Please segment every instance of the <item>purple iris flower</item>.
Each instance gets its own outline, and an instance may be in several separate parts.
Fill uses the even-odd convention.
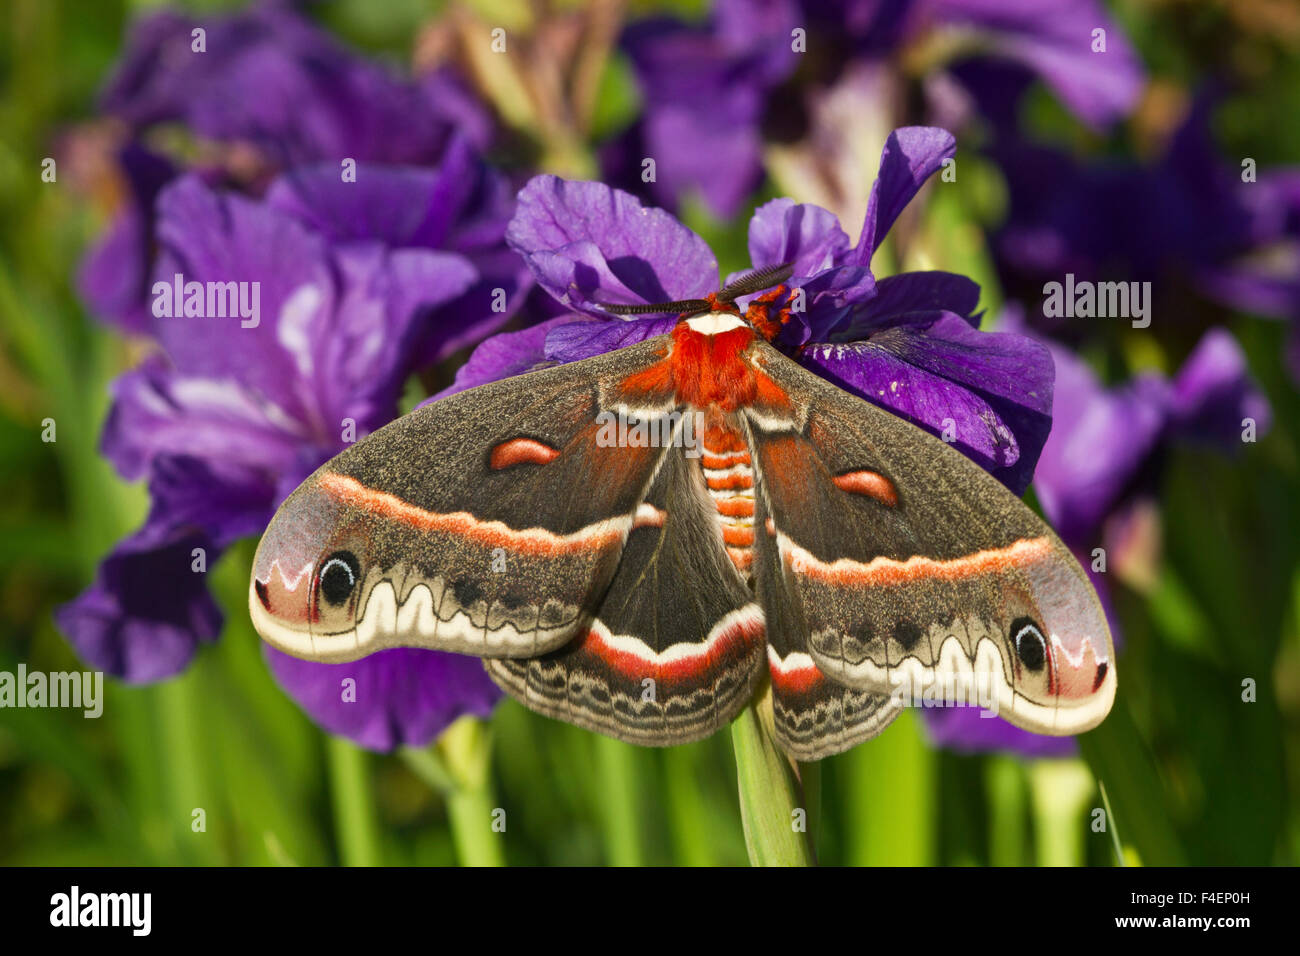
[[[500,242],[499,188],[487,188],[467,156],[438,171],[359,165],[355,184],[310,168],[292,172],[271,185],[264,202],[216,190],[197,175],[185,175],[161,191],[153,230],[161,249],[152,279],[170,288],[178,272],[186,283],[245,283],[250,297],[256,282],[259,319],[159,315],[150,309],[150,330],[162,351],[117,380],[101,449],[126,479],[146,479],[153,502],[146,523],[106,558],[92,587],[57,613],[59,625],[83,659],[132,683],[162,679],[186,667],[200,644],[217,638],[222,621],[196,560],[210,566],[234,540],[261,531],[282,498],[321,463],[394,417],[402,385],[424,356],[437,355],[486,334],[497,320],[442,311],[474,291],[483,277],[473,258],[493,226]],[[422,742],[459,712],[483,713],[499,695],[477,661],[428,651],[390,651],[341,666],[279,661],[268,648],[274,670],[286,688],[323,726],[376,748]],[[340,675],[355,679],[355,703],[341,698]]]
[[[428,164],[439,162],[458,140],[482,149],[492,136],[488,116],[450,72],[441,71],[413,80],[402,79],[350,52],[288,7],[266,5],[221,18],[195,19],[165,10],[137,20],[129,34],[125,55],[101,97],[103,110],[123,122],[130,138],[119,156],[125,199],[105,237],[88,253],[78,278],[78,288],[92,315],[131,333],[147,333],[146,294],[152,266],[154,203],[162,187],[183,170],[174,162],[139,145],[139,139],[158,125],[176,123],[200,140],[253,152],[255,169],[239,173],[257,192],[277,170],[317,162],[337,168],[346,157],[359,163]],[[199,170],[213,182],[229,179],[220,162],[208,159]],[[204,29],[204,51],[194,51],[194,29]]]
[[[381,66],[361,59],[299,14],[283,6],[264,4],[225,17],[195,18],[164,10],[136,21],[128,38],[124,57],[102,96],[102,107],[137,130],[163,123],[180,123],[199,137],[215,141],[253,143],[281,166],[322,159],[416,163],[437,159],[455,134],[468,137],[482,148],[491,132],[485,114],[449,72],[435,72],[414,81],[400,79]],[[205,30],[203,51],[195,51],[194,29]]]
[[[1045,515],[1087,571],[1106,611],[1118,647],[1122,636],[1110,603],[1108,575],[1092,571],[1093,549],[1104,547],[1110,571],[1123,547],[1126,526],[1140,507],[1157,495],[1159,465],[1168,449],[1180,445],[1208,446],[1228,455],[1242,451],[1243,420],[1253,420],[1257,435],[1268,431],[1272,413],[1266,399],[1249,375],[1243,353],[1234,338],[1222,328],[1208,331],[1171,381],[1156,373],[1144,373],[1119,386],[1106,387],[1080,358],[1058,343],[1048,342],[1056,368],[1053,427],[1038,463],[1033,485]],[[925,711],[930,735],[937,743],[964,752],[999,750],[1030,756],[1068,756],[1077,750],[1073,738],[1053,738],[1027,733],[999,718],[983,718],[972,708],[945,708]],[[1010,315],[1008,325],[1020,327],[1020,320]]]
[[[1149,164],[1125,160],[1084,163],[1059,150],[1005,137],[990,152],[1003,170],[1009,191],[1008,219],[994,236],[994,251],[1007,288],[1025,302],[1038,302],[1044,281],[1062,281],[1068,272],[1081,280],[1150,281],[1157,298],[1151,309],[1157,316],[1176,311],[1187,322],[1189,298],[1292,321],[1290,360],[1292,374],[1300,381],[1300,172],[1294,167],[1259,172],[1257,181],[1243,181],[1242,168],[1224,161],[1215,150],[1209,133],[1210,96],[1200,97],[1160,158]],[[1065,330],[1037,316],[1035,324],[1059,336]]]
[[[117,163],[125,188],[122,203],[105,233],[84,257],[77,275],[77,289],[95,316],[112,322],[123,331],[135,334],[146,333],[149,323],[146,296],[150,269],[149,252],[154,244],[154,204],[162,188],[176,176],[176,167],[169,159],[131,141],[118,151]]]
[[[643,119],[605,151],[606,171],[619,182],[639,189],[645,156],[656,160],[656,174],[648,189],[657,202],[670,207],[695,190],[719,216],[732,216],[761,177],[764,138],[784,141],[797,134],[790,105],[807,90],[814,98],[845,77],[855,84],[874,67],[930,38],[953,49],[940,76],[973,87],[957,98],[997,110],[1001,101],[992,88],[1013,79],[1018,88],[1035,77],[1043,79],[1075,114],[1090,125],[1101,127],[1128,113],[1135,105],[1144,80],[1137,56],[1103,6],[1093,0],[867,0],[715,0],[711,18],[701,26],[660,18],[631,24],[622,39],[647,100]],[[937,103],[938,119],[960,113]],[[1100,41],[1095,31],[1105,31],[1105,51],[1093,51]],[[1003,69],[987,73],[978,67],[992,62]],[[943,83],[930,83],[929,93],[945,88]],[[861,108],[868,112],[877,105],[865,99]]]
[[[943,272],[908,273],[877,280],[870,270],[871,256],[909,200],[956,149],[952,135],[940,129],[917,127],[899,129],[888,137],[860,241],[855,247],[832,214],[816,206],[778,199],[757,208],[749,225],[749,250],[754,268],[794,262],[788,300],[804,302],[775,338],[774,343],[812,371],[936,434],[947,434],[955,446],[1020,494],[1027,486],[1050,425],[1053,367],[1046,347],[1022,335],[979,332],[978,285],[965,277]],[[638,342],[671,329],[676,316],[613,320],[602,304],[639,304],[705,296],[721,286],[716,257],[702,239],[663,210],[645,207],[633,196],[602,184],[537,176],[524,187],[506,238],[530,266],[539,285],[571,311],[533,328],[488,340],[476,351],[445,394],[546,365],[578,360]]]

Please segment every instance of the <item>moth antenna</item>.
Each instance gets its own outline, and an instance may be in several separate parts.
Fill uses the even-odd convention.
[[[691,299],[662,303],[640,304],[631,305],[619,304],[596,303],[601,308],[613,314],[622,315],[657,314],[672,314],[695,313],[709,310],[710,304],[706,299]]]
[[[739,297],[764,290],[783,283],[793,275],[794,262],[786,263],[762,268],[741,276],[726,286],[717,294],[717,298],[724,301],[733,301]]]

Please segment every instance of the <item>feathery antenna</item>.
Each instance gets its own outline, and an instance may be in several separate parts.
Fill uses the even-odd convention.
[[[741,296],[758,292],[781,284],[792,276],[794,263],[788,262],[781,264],[762,268],[741,276],[723,288],[716,296],[725,301],[733,301]]]
[[[713,298],[723,302],[732,303],[741,296],[761,291],[778,285],[790,278],[793,273],[793,261],[756,270],[741,276],[718,292]],[[618,315],[669,314],[692,315],[706,312],[715,306],[707,299],[690,299],[661,303],[626,305],[628,304],[595,303],[607,312]]]
[[[633,305],[596,303],[603,309],[613,314],[624,315],[657,314],[662,313],[669,314],[692,313],[709,310],[711,304],[705,299],[693,299],[654,304],[637,304]]]

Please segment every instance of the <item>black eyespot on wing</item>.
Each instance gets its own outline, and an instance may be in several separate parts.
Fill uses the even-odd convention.
[[[333,553],[326,558],[320,573],[319,588],[321,596],[332,606],[342,605],[350,596],[360,576],[360,566],[355,556],[350,551],[339,551]]]
[[[1010,628],[1010,636],[1017,655],[1023,665],[1030,671],[1037,672],[1043,668],[1047,659],[1046,641],[1041,628],[1033,619],[1026,617],[1015,619]]]
[[[477,581],[469,578],[464,578],[456,581],[453,585],[453,592],[457,603],[464,608],[470,607],[483,598],[484,594],[483,589]]]
[[[508,610],[514,610],[534,603],[531,599],[524,595],[510,592],[505,592],[497,598],[501,605]]]
[[[922,630],[914,621],[900,620],[895,625],[893,631],[894,640],[908,653],[916,646],[922,635]]]

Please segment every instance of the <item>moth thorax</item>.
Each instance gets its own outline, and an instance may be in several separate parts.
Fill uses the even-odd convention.
[[[694,331],[706,335],[714,335],[747,325],[738,315],[724,312],[710,312],[705,314],[692,317],[686,320],[687,326]]]

